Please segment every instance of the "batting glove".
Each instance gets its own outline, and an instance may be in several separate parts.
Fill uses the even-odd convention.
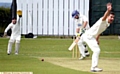
[[[84,32],[85,34],[85,30],[87,29],[83,28],[81,30],[80,37]]]
[[[76,33],[76,37],[80,36],[80,33]]]
[[[81,29],[81,33],[85,33],[85,30],[87,29],[83,28]]]

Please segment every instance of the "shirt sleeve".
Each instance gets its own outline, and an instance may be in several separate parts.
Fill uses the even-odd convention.
[[[83,21],[88,21],[88,19],[85,15],[81,15],[81,16],[83,19]]]
[[[7,32],[11,27],[12,29],[12,23],[10,23],[7,27],[4,32]]]
[[[17,23],[20,23],[20,18],[17,14]]]

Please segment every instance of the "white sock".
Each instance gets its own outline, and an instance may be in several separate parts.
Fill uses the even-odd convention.
[[[7,53],[11,53],[13,42],[9,42],[8,45]]]
[[[15,53],[18,53],[19,49],[20,43],[15,43]]]

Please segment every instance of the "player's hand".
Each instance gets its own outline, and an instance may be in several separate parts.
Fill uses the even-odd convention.
[[[107,10],[111,11],[112,9],[112,3],[107,3]]]
[[[84,32],[85,34],[85,30],[87,29],[83,28],[81,29],[80,30],[80,37]]]
[[[82,28],[81,31],[81,33],[85,33],[85,28]]]
[[[76,33],[76,36],[79,37],[80,35],[80,33]]]
[[[98,40],[97,42],[98,46],[100,43]]]
[[[3,37],[6,37],[7,35],[7,33],[5,31]]]
[[[98,39],[96,39],[98,46],[99,44],[100,43]]]

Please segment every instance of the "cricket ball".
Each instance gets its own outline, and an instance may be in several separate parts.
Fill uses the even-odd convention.
[[[44,59],[41,59],[41,61],[44,61]]]

